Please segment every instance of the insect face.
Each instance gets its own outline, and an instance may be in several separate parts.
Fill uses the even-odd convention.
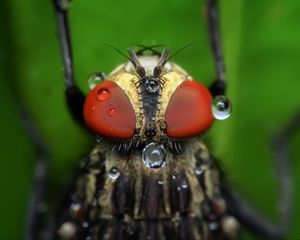
[[[168,50],[164,50],[161,56],[156,55],[146,56],[137,56],[134,51],[129,50],[130,55],[129,62],[119,66],[106,77],[106,79],[91,90],[86,99],[84,109],[84,116],[87,126],[97,134],[113,141],[121,142],[122,150],[127,152],[135,146],[136,148],[143,147],[142,153],[156,152],[157,161],[160,162],[160,158],[165,159],[166,155],[165,149],[175,152],[181,152],[182,148],[181,143],[186,139],[199,135],[208,129],[212,124],[214,120],[212,108],[212,98],[211,94],[207,88],[201,84],[193,80],[191,76],[179,66],[169,61]],[[153,164],[154,168],[161,165]],[[143,159],[147,162],[148,156]]]

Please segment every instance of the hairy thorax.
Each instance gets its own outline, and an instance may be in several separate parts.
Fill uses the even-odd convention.
[[[110,145],[102,144],[97,145],[91,153],[82,162],[80,175],[71,200],[67,219],[64,220],[59,230],[60,236],[67,235],[64,230],[65,224],[71,222],[76,225],[76,237],[70,239],[75,239],[88,236],[92,239],[203,239],[234,238],[237,231],[238,225],[234,218],[228,215],[226,211],[226,205],[220,193],[220,183],[219,170],[210,156],[204,144],[200,140],[192,139],[186,143],[184,152],[180,154],[169,154],[166,166],[156,169],[145,167],[138,151],[127,155],[121,154],[116,151],[112,151]]]

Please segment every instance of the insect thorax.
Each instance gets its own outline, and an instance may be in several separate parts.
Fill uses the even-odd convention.
[[[92,239],[204,239],[223,237],[232,238],[236,236],[238,225],[235,219],[227,214],[226,205],[221,195],[219,170],[210,156],[204,144],[200,140],[193,139],[186,143],[184,154],[169,154],[167,164],[163,167],[156,169],[146,167],[142,162],[138,153],[132,153],[128,155],[124,155],[110,149],[106,144],[99,144],[94,149],[81,163],[81,173],[68,203],[65,214],[58,229],[58,235],[68,240],[68,235],[72,236],[77,235],[79,240],[88,236]],[[72,235],[68,230],[73,226]]]

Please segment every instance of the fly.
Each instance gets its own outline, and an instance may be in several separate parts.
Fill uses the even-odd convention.
[[[240,227],[244,227],[263,237],[280,238],[287,228],[289,209],[282,214],[284,221],[278,226],[273,225],[228,188],[226,180],[218,164],[201,139],[196,138],[209,129],[215,121],[227,119],[231,112],[231,104],[226,96],[226,79],[219,35],[217,0],[207,0],[207,13],[210,36],[216,70],[216,79],[209,88],[194,80],[192,76],[177,64],[171,61],[172,56],[167,47],[161,52],[156,51],[156,47],[144,47],[137,51],[129,49],[126,63],[120,65],[106,76],[102,74],[92,74],[88,81],[91,89],[87,96],[82,95],[74,80],[70,36],[68,26],[68,1],[53,0],[57,17],[64,68],[67,101],[71,114],[78,123],[86,127],[97,136],[98,142],[92,151],[81,161],[79,170],[68,190],[65,199],[58,209],[43,238],[64,239],[238,239],[240,235]],[[28,238],[39,237],[33,223]],[[288,206],[289,198],[281,202]],[[36,220],[34,213],[31,223]],[[148,51],[152,54],[143,54]]]

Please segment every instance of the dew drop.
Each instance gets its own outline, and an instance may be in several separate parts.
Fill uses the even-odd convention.
[[[160,185],[164,185],[164,181],[162,180],[158,180],[158,184]]]
[[[196,167],[195,170],[195,174],[199,176],[203,173],[203,169],[200,167]]]
[[[96,73],[91,74],[88,79],[88,85],[90,89],[92,89],[104,80],[104,78],[105,78],[103,73],[96,72]]]
[[[95,105],[91,106],[91,110],[93,111],[97,108],[94,106]]]
[[[183,189],[187,189],[188,188],[188,184],[185,180],[181,182],[181,188]]]
[[[82,224],[83,228],[88,228],[89,226],[90,225],[86,222],[85,222]]]
[[[163,146],[156,143],[149,143],[143,150],[142,155],[142,159],[145,165],[150,168],[159,168],[164,166],[166,162],[166,152]]]
[[[216,231],[217,230],[219,226],[218,223],[214,222],[211,222],[211,224],[210,222],[208,226],[210,231]]]
[[[113,179],[117,179],[120,175],[120,172],[119,171],[116,167],[112,167],[109,172],[109,176]]]
[[[230,101],[226,97],[222,95],[223,96],[218,96],[214,97],[214,98],[212,102],[212,111],[214,118],[219,120],[223,120],[227,119],[230,115],[231,111],[231,105]]]
[[[116,115],[116,111],[115,108],[110,108],[108,111],[108,115],[111,116],[115,116]]]
[[[176,180],[178,178],[179,174],[179,172],[178,171],[174,171],[172,175],[171,176],[173,180]]]
[[[97,97],[100,101],[104,101],[109,99],[111,95],[111,94],[108,88],[100,88],[97,93]]]

